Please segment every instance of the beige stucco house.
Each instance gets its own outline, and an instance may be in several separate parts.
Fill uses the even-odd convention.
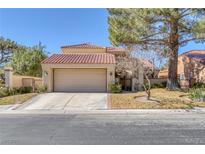
[[[48,92],[108,92],[108,88],[110,83],[119,82],[122,86],[122,90],[133,91],[140,90],[144,81],[143,73],[143,69],[138,68],[137,73],[136,71],[129,73],[134,70],[126,69],[126,75],[122,76],[117,70],[119,62],[119,58],[127,57],[129,54],[128,50],[123,48],[109,47],[104,47],[86,43],[83,44],[72,45],[66,46],[61,46],[62,52],[61,54],[55,54],[48,58],[42,61],[43,77],[43,84],[47,86]],[[147,65],[147,67],[153,67],[149,61],[140,60],[141,65]]]
[[[115,53],[122,54],[123,50],[119,48],[115,48],[103,47],[85,43],[86,44],[82,44],[66,46],[61,47],[62,50],[62,54],[55,54],[48,58],[43,61],[42,60],[43,78],[43,84],[47,86],[49,92],[107,92],[109,83],[115,83]]]

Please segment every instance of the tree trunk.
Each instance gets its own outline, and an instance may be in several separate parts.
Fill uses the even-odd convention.
[[[150,89],[148,89],[147,98],[147,100],[150,100],[151,94]]]
[[[175,58],[172,57],[172,58],[169,59],[169,63],[168,76],[166,88],[169,90],[175,90],[179,89],[179,86],[177,76],[177,63],[178,55],[176,56],[174,56]]]
[[[168,76],[166,88],[169,90],[175,90],[179,89],[179,86],[177,78],[178,56],[179,43],[178,30],[178,20],[174,18],[172,18],[170,24],[171,31],[170,38],[170,44],[169,46],[170,50],[169,61]]]
[[[147,95],[147,100],[150,100],[151,94],[151,90],[150,92],[151,86],[151,84],[149,79],[147,75],[145,73],[145,77],[148,83],[148,87],[147,88],[145,84],[143,84],[143,86]]]

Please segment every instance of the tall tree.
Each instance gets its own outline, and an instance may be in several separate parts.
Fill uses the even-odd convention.
[[[10,61],[13,53],[17,48],[18,47],[16,43],[17,42],[12,41],[8,39],[6,39],[2,37],[0,37],[0,66],[2,66],[6,63]]]
[[[44,47],[40,42],[39,44],[35,46],[30,48],[22,46],[18,48],[18,49],[13,55],[12,61],[11,64],[14,69],[15,73],[21,75],[28,75],[32,76],[41,77],[42,74],[41,61],[45,59],[47,56],[45,49],[45,45]]]
[[[139,52],[141,50],[151,51],[153,50],[167,56],[169,60],[168,65],[169,65],[168,72],[167,89],[173,90],[178,89],[177,74],[178,53],[179,47],[186,45],[190,41],[201,42],[205,42],[205,9],[173,8],[175,9],[108,9],[109,15],[109,19],[108,21],[109,25],[110,39],[113,45],[120,46],[125,46],[129,48],[137,48]]]

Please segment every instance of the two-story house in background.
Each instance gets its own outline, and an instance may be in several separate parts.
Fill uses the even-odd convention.
[[[182,85],[180,86],[190,87],[195,83],[200,82],[205,83],[205,50],[192,50],[179,55],[178,60],[178,73],[177,71],[178,77]],[[160,79],[161,78],[167,78],[168,74],[168,69],[163,69],[165,70],[161,70],[158,75]]]

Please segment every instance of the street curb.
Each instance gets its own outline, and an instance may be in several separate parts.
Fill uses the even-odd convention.
[[[0,114],[120,114],[124,115],[141,114],[178,114],[182,113],[180,114],[188,113],[186,114],[193,113],[204,113],[205,115],[205,109],[203,108],[196,108],[192,109],[130,109],[124,110],[126,109],[116,110],[90,110],[86,111],[72,110],[14,110],[0,111]]]

